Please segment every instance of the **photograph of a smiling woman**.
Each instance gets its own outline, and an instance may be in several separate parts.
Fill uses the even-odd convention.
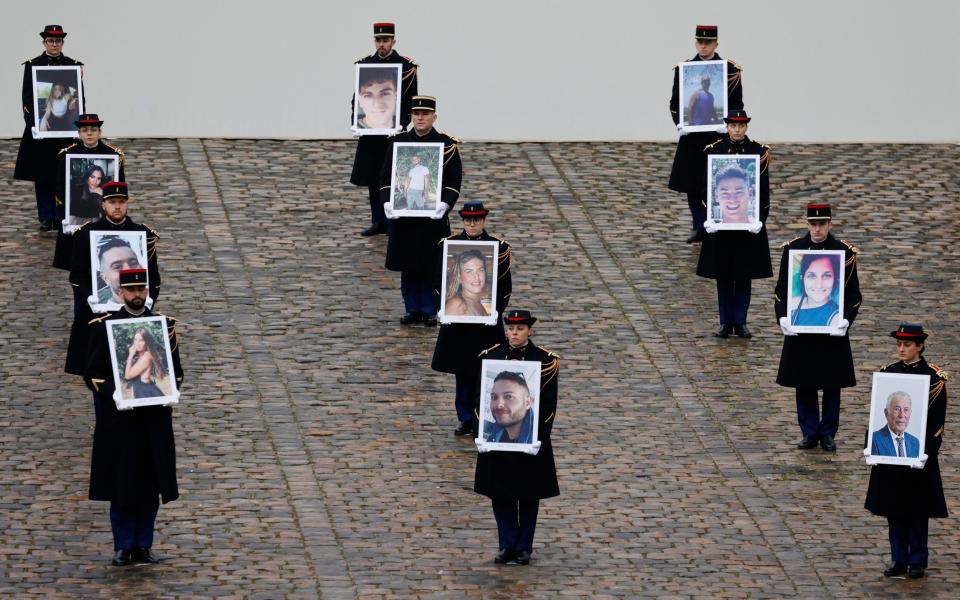
[[[497,318],[495,305],[497,274],[497,261],[498,253],[497,242],[481,241],[459,241],[445,240],[442,288],[443,292],[440,312],[443,322],[496,322]]]
[[[790,267],[789,291],[788,295],[790,299],[788,313],[790,325],[802,333],[805,328],[828,328],[836,326],[842,318],[843,292],[844,271],[842,267],[844,256],[843,251],[798,251],[792,250],[789,255]],[[807,329],[806,333],[827,333],[814,329]]]

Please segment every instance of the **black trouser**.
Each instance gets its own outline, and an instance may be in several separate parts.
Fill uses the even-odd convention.
[[[821,437],[825,435],[835,436],[839,427],[840,403],[840,388],[828,388],[823,390],[823,411],[821,416],[817,389],[809,388],[796,388],[796,396],[798,420],[802,433],[806,436]]]
[[[927,568],[928,562],[928,517],[888,517],[889,538],[891,549],[892,561],[915,567]]]
[[[497,524],[500,550],[507,550],[532,552],[532,548],[539,506],[539,499],[493,498],[492,502],[494,514]]]
[[[703,224],[706,219],[706,211],[701,194],[698,192],[687,192],[688,204],[692,220],[692,229],[698,231],[703,231]]]

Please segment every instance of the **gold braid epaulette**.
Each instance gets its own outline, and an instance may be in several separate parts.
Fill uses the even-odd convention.
[[[62,149],[58,152],[58,155],[63,154],[67,152],[71,149],[78,145],[75,143]]]
[[[101,321],[111,316],[112,313],[108,312],[101,316],[93,319],[88,322],[88,326],[93,324]]]
[[[462,142],[451,137],[453,143],[445,147],[444,154],[446,158],[444,161],[444,166],[457,154],[459,153],[459,144]]]
[[[452,235],[442,238],[438,241],[438,245],[442,245],[445,241],[453,238],[458,234],[450,234]]]
[[[852,252],[852,256],[845,261],[845,267],[850,267],[855,265],[857,261],[860,250],[845,240],[840,241]]]
[[[798,236],[793,239],[785,242],[780,246],[785,248],[795,241],[799,240],[803,236]]]
[[[727,62],[735,68],[731,71],[728,70],[728,92],[733,90],[741,84],[742,67],[734,61],[728,58]]]
[[[559,369],[559,356],[548,350],[544,349],[553,360],[546,366],[541,366],[541,389],[544,389],[546,385],[557,377]]]
[[[498,343],[480,352],[478,356],[482,356],[497,348],[502,344]]]
[[[706,151],[722,141],[723,141],[723,138],[721,138],[712,143],[709,144],[704,147],[703,151]]]
[[[154,230],[148,226],[144,225],[149,233],[147,237],[147,242],[148,260],[154,259],[156,255],[157,246],[160,235]]]
[[[950,379],[948,373],[933,363],[927,363],[933,369],[937,376],[944,380]]]
[[[770,146],[766,145],[762,145],[763,152],[760,158],[761,172],[766,171],[772,159],[772,154]]]

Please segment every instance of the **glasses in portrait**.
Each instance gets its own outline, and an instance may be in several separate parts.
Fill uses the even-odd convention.
[[[514,451],[522,452],[538,441],[538,426],[541,362],[535,361],[482,360],[481,373],[481,392],[479,437],[491,450]]]

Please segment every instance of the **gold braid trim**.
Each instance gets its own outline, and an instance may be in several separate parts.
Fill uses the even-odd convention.
[[[933,406],[932,405],[933,402],[944,390],[946,383],[943,379],[930,387],[930,397],[932,398],[929,405]]]
[[[104,383],[106,381],[103,379],[99,379],[91,378],[90,381],[92,386],[94,387],[95,391],[99,392],[100,390],[100,384]]]
[[[941,437],[944,431],[944,427],[941,427],[937,432],[933,434],[933,437]]]
[[[767,171],[767,170],[772,159],[771,147],[764,145],[763,147],[762,145],[763,151],[760,158],[761,173]]]
[[[75,143],[62,149],[58,152],[58,155],[66,153],[77,145],[76,143]]]
[[[552,413],[545,419],[544,423],[548,423],[554,418],[555,414],[556,413]]]
[[[492,350],[500,346],[500,343],[498,343],[482,351],[481,352],[478,356],[482,356],[487,354],[488,353]]]
[[[88,322],[88,326],[101,321],[105,319],[113,314],[108,312],[101,316],[93,319]]]
[[[929,365],[935,372],[938,376],[945,380],[949,379],[948,373],[940,368],[940,367],[933,363],[928,363]]]

